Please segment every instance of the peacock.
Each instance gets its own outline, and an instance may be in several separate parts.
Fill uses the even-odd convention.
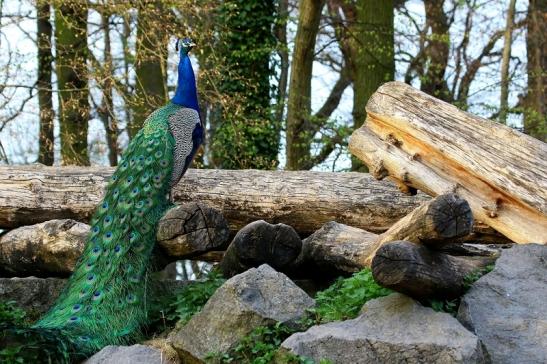
[[[107,345],[121,345],[130,343],[139,338],[140,330],[147,320],[148,268],[155,241],[156,226],[160,218],[172,204],[171,189],[185,173],[203,140],[204,133],[199,111],[195,78],[188,52],[195,46],[191,39],[186,38],[177,41],[177,50],[180,54],[178,69],[178,81],[175,95],[166,105],[152,112],[146,120],[143,127],[130,142],[108,184],[104,199],[98,206],[91,220],[91,229],[82,255],[71,277],[51,309],[29,329],[5,328],[0,335],[0,349],[16,344],[23,350],[42,350],[41,360],[55,362],[70,361],[89,356]]]

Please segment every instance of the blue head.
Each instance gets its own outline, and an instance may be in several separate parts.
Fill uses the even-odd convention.
[[[176,48],[180,55],[180,58],[178,68],[178,81],[175,95],[172,99],[173,103],[189,108],[196,109],[199,113],[199,107],[198,103],[195,77],[188,54],[195,44],[190,38],[184,38],[181,40],[177,40]]]

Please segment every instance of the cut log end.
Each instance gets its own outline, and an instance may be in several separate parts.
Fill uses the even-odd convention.
[[[473,215],[470,206],[466,200],[453,193],[449,193],[438,197],[433,200],[429,207],[428,215],[431,219],[433,229],[439,239],[451,239],[465,236],[471,233],[473,225]]]

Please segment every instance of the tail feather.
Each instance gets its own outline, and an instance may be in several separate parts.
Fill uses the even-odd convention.
[[[0,343],[0,348],[20,342],[22,348],[35,348],[39,352],[44,351],[44,358],[55,357],[54,363],[60,358],[90,355],[107,345],[123,345],[133,342],[140,337],[140,329],[147,320],[148,267],[155,243],[156,224],[169,206],[167,197],[170,187],[170,177],[172,173],[174,140],[168,128],[168,116],[179,107],[169,104],[151,114],[142,130],[133,138],[110,181],[103,201],[98,207],[91,221],[91,231],[79,263],[53,307],[29,329],[6,329],[4,343]],[[25,338],[33,338],[25,344]]]

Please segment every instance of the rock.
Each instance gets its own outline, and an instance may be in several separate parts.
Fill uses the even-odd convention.
[[[334,276],[345,275],[351,274],[359,271],[366,267],[366,260],[372,253],[376,247],[377,235],[361,229],[331,221],[322,226],[321,228],[303,241],[302,253],[299,259],[304,265],[306,270],[315,272],[319,271],[323,274]]]
[[[477,337],[467,330],[454,318],[448,314],[436,312],[430,308],[426,308],[407,296],[396,293],[389,296],[369,301],[363,306],[360,316],[355,319],[315,326],[305,332],[293,334],[282,343],[282,351],[289,351],[295,354],[310,358],[318,362],[322,359],[327,359],[334,363],[477,363],[487,363]]]
[[[28,277],[24,278],[0,278],[0,301],[12,301],[16,302],[17,306],[34,316],[38,316],[47,311],[60,293],[65,283],[65,279],[53,278],[45,278]]]
[[[69,219],[53,220],[33,225],[21,227],[10,231],[0,237],[0,268],[7,276],[28,276],[32,275],[41,276],[68,276],[72,271],[83,249],[89,229],[88,225]]]
[[[465,326],[474,331],[483,343],[490,354],[494,363],[547,363],[547,246],[532,244],[514,246],[510,249],[502,251],[493,271],[480,278],[465,295],[462,299],[457,317]]]
[[[137,344],[130,346],[107,346],[82,363],[85,364],[169,364],[176,363],[178,362],[168,357],[159,349],[143,345]]]
[[[270,224],[262,220],[259,220],[247,225],[238,232],[229,246],[223,259],[220,264],[220,268],[224,276],[228,278],[254,267],[258,267],[262,264],[267,264],[279,271],[284,271],[290,267],[296,259],[300,253],[302,248],[302,242],[299,236],[292,227],[284,224]]]
[[[214,250],[222,250],[226,247],[230,234],[227,221],[219,211],[200,203],[190,203],[178,206],[169,210],[160,221],[158,225],[157,240],[162,249],[172,258],[183,259],[198,256],[204,253]]]
[[[233,277],[217,290],[201,311],[192,318],[184,327],[171,333],[168,339],[180,355],[184,362],[199,362],[204,360],[209,354],[226,352],[237,344],[239,340],[250,333],[256,327],[272,324],[276,322],[293,323],[304,315],[306,310],[314,305],[314,300],[298,287],[284,274],[277,272],[267,265],[262,265],[258,268],[254,268]]]

